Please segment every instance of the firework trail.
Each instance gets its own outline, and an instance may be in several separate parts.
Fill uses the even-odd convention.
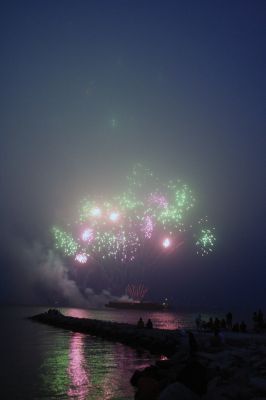
[[[129,284],[126,288],[126,293],[128,296],[129,297],[135,301],[138,302],[142,301],[148,291],[148,287],[147,289],[143,284],[136,285],[132,284]]]

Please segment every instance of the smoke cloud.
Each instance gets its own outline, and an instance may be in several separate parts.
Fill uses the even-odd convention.
[[[80,288],[77,281],[71,276],[70,269],[59,256],[52,250],[46,249],[39,243],[35,243],[31,245],[20,240],[16,240],[16,253],[11,249],[6,248],[6,261],[4,265],[6,271],[7,281],[3,284],[9,289],[2,291],[2,301],[5,301],[5,295],[10,300],[10,293],[12,298],[12,303],[42,305],[55,305],[77,307],[102,307],[111,300],[116,300],[120,298],[113,296],[109,290],[103,290],[97,294],[92,287]],[[124,296],[120,299],[126,299],[128,296]]]

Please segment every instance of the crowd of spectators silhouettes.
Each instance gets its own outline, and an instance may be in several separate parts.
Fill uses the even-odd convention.
[[[237,322],[233,322],[233,316],[231,312],[228,312],[224,318],[214,318],[210,317],[208,321],[202,320],[200,313],[195,320],[197,329],[199,331],[212,331],[214,336],[210,337],[210,342],[211,346],[216,347],[220,347],[224,345],[225,339],[222,331],[228,331],[245,333],[247,330],[247,326],[245,321]],[[263,311],[259,310],[253,313],[253,330],[256,332],[260,332],[266,329],[266,321],[264,320]],[[197,352],[198,346],[196,339],[193,333],[189,331],[188,334],[189,345],[191,356]]]
[[[217,334],[221,331],[225,331],[226,330],[234,332],[240,332],[244,333],[248,330],[245,321],[237,322],[233,322],[233,317],[232,312],[228,312],[225,317],[220,319],[216,317],[217,318],[210,317],[208,321],[202,320],[200,313],[196,319],[196,326],[198,331],[212,331]],[[254,331],[258,332],[266,328],[266,323],[263,313],[260,308],[259,310],[253,313],[253,323]],[[137,328],[143,328],[145,327],[149,329],[153,329],[153,324],[150,318],[145,325],[143,320],[141,316],[137,324]]]
[[[215,332],[216,331],[223,331],[227,330],[235,332],[240,332],[244,333],[248,330],[245,321],[237,322],[233,322],[233,316],[231,312],[228,312],[225,317],[220,319],[216,317],[216,318],[210,317],[208,321],[202,320],[200,313],[196,319],[196,324],[197,330],[207,331],[207,330]],[[263,311],[259,310],[253,313],[253,325],[254,331],[258,332],[266,328],[266,321],[264,321]]]
[[[198,330],[202,330],[221,331],[230,330],[234,332],[246,332],[247,326],[245,322],[241,320],[241,323],[237,322],[233,322],[233,317],[231,312],[228,312],[225,318],[214,318],[210,317],[208,321],[203,321],[199,315],[196,320],[196,325]]]

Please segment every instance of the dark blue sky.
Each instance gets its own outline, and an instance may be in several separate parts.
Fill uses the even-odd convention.
[[[265,26],[266,9],[265,1],[214,1],[156,1],[152,0],[54,1],[6,1],[2,6],[0,19],[1,41],[1,94],[0,122],[1,142],[1,266],[0,301],[16,301],[16,294],[24,283],[20,257],[21,245],[30,247],[33,240],[48,245],[50,226],[77,202],[79,198],[90,191],[107,194],[118,188],[133,164],[139,162],[154,170],[164,179],[180,177],[194,189],[198,199],[198,207],[206,212],[217,228],[217,253],[204,262],[195,258],[176,260],[176,266],[165,278],[164,289],[154,278],[153,291],[162,294],[167,291],[174,300],[195,304],[266,304],[265,227]],[[112,127],[113,118],[117,126]]]

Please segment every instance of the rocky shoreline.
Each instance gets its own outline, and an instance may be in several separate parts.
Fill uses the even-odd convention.
[[[147,399],[154,400],[170,400],[174,399],[191,400],[224,400],[228,399],[241,400],[266,400],[266,335],[260,334],[246,334],[227,332],[223,344],[218,346],[212,344],[213,333],[207,333],[193,332],[198,344],[198,350],[192,355],[189,347],[188,339],[185,335],[177,347],[175,353],[170,359],[156,362],[155,366],[149,367],[142,371],[136,371],[131,380],[131,384],[136,387],[135,400],[141,400]]]
[[[168,356],[163,360],[157,361],[155,365],[148,367],[141,371],[135,371],[130,383],[136,388],[135,400],[169,400],[173,399],[192,400],[202,399],[207,400],[224,400],[228,399],[241,400],[266,400],[266,334],[225,332],[223,343],[216,344],[213,340],[213,333],[203,332],[193,332],[198,347],[192,351],[187,333],[176,330],[171,331],[167,330],[138,328],[131,324],[68,317],[55,310],[50,311],[29,318],[33,321],[40,322],[61,328],[86,333],[109,340],[117,341],[135,348],[144,348],[152,353]]]

